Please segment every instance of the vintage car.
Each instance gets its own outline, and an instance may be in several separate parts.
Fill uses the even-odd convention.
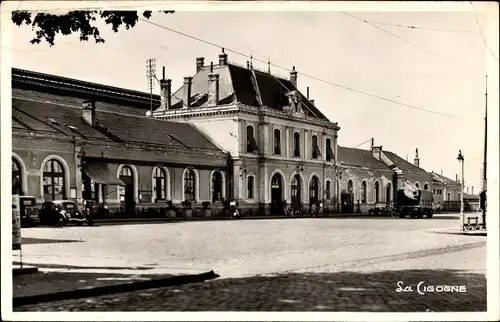
[[[23,227],[31,227],[35,226],[39,223],[38,210],[36,202],[36,198],[32,196],[19,196],[20,211],[21,225]]]
[[[82,225],[87,222],[87,220],[83,213],[78,209],[78,205],[73,201],[69,200],[57,200],[53,201],[48,201],[43,203],[41,208],[38,214],[40,220],[40,224],[49,225],[54,225],[61,226],[73,223],[78,225]]]
[[[388,205],[384,203],[377,203],[373,208],[369,209],[369,215],[377,216],[380,215],[390,215],[391,213],[391,207]]]

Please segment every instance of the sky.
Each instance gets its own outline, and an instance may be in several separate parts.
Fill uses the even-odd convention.
[[[238,51],[289,69],[295,66],[298,72],[298,87],[305,94],[307,85],[319,109],[333,122],[337,122],[341,128],[338,141],[341,146],[354,147],[374,137],[375,144],[413,162],[415,149],[419,150],[420,166],[429,171],[434,171],[454,179],[461,171],[457,156],[460,148],[465,156],[465,185],[476,192],[480,191],[484,141],[485,83],[488,62],[493,59],[485,46],[478,29],[491,41],[491,22],[481,10],[474,10],[470,3],[462,3],[461,10],[419,11],[404,11],[401,6],[398,11],[362,10],[327,11],[323,10],[263,11],[223,11],[218,7],[212,10],[177,9],[173,16],[154,12],[150,21],[211,42],[226,48],[229,60],[244,65],[248,59],[229,50]],[[182,86],[183,77],[195,74],[195,57],[205,57],[205,63],[217,63],[220,49],[144,22],[140,20],[134,28],[115,33],[105,24],[98,22],[105,43],[79,42],[77,35],[57,36],[55,46],[29,44],[34,34],[30,27],[12,27],[12,67],[25,69],[142,91],[148,91],[145,67],[147,58],[156,58],[158,78],[164,65],[175,89]],[[362,94],[359,91],[436,112],[426,112]],[[271,66],[272,73],[288,78],[289,71]],[[489,45],[498,60],[498,42]],[[490,97],[498,97],[497,89],[490,85]],[[254,61],[255,67],[267,70],[267,64]],[[312,76],[340,86],[325,83],[306,76]],[[368,141],[358,148],[370,148]],[[45,7],[40,1],[35,9]],[[490,103],[498,107],[498,99]],[[251,10],[259,10],[256,3]],[[417,29],[404,26],[422,27]]]

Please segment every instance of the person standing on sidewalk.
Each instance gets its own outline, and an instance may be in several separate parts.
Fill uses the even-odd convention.
[[[93,204],[91,201],[87,200],[85,200],[84,211],[85,216],[87,220],[88,225],[91,226],[93,225],[93,218],[92,220],[93,212]]]

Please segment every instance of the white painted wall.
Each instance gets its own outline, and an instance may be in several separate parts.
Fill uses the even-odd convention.
[[[194,125],[208,137],[213,142],[223,150],[230,153],[234,157],[238,157],[239,153],[238,148],[238,123],[237,118],[233,120],[233,116],[222,118],[202,118],[189,120],[189,123]]]

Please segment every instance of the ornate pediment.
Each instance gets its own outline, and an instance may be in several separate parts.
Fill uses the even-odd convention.
[[[285,94],[288,97],[289,105],[283,109],[287,111],[293,115],[291,116],[298,117],[304,117],[305,115],[302,104],[299,92],[296,89]]]

